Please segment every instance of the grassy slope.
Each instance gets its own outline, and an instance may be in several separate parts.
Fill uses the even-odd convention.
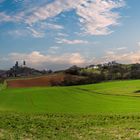
[[[112,112],[116,113],[127,112],[125,113],[136,112],[140,112],[140,99],[138,94],[134,93],[135,91],[140,89],[140,83],[139,79],[134,81],[127,81],[113,82],[103,83],[92,85],[81,86],[65,87],[60,87],[40,88],[18,89],[6,89],[1,91],[0,96],[0,110],[5,111],[29,112],[35,112],[56,113],[81,113],[85,114],[100,113],[108,113]],[[134,96],[138,96],[139,97],[134,97]],[[112,95],[107,95],[110,94]]]
[[[92,85],[87,85],[80,88],[91,90],[90,91],[98,92],[104,94],[120,95],[138,96],[140,95],[138,94],[133,93],[136,92],[138,90],[140,90],[140,80],[127,80],[125,81],[119,81],[105,82],[94,85],[96,86]]]
[[[0,93],[0,139],[14,140],[17,139],[54,139],[61,140],[65,139],[70,140],[84,139],[101,140],[112,140],[116,139],[125,140],[125,139],[136,140],[140,139],[140,95],[135,93],[134,92],[140,89],[140,80],[135,80],[133,81],[123,81],[102,83],[93,85],[78,86],[70,87],[60,87],[40,88],[18,89],[3,89]]]

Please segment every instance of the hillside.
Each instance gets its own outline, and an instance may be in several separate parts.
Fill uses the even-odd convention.
[[[133,80],[131,81],[125,81],[111,82],[89,85],[81,86],[59,87],[47,87],[41,88],[37,87],[31,88],[25,88],[13,89],[9,88],[1,91],[0,98],[0,110],[6,111],[29,112],[36,112],[57,113],[87,113],[91,114],[96,113],[101,113],[103,112],[107,113],[111,112],[118,113],[124,112],[128,113],[133,112],[139,112],[140,110],[140,96],[137,92],[140,88],[140,80]]]
[[[122,81],[106,82],[95,84],[79,86],[55,87],[43,87],[21,88],[5,88],[6,85],[0,85],[0,139],[13,140],[18,139],[23,140],[27,139],[34,140],[32,139],[63,140],[90,140],[88,139],[97,140],[112,140],[116,139],[123,140],[127,139],[130,140],[138,140],[140,137],[139,129],[140,130],[140,90],[140,80],[129,80],[127,81]]]

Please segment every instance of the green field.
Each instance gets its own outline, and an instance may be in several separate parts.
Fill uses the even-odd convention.
[[[93,139],[97,140],[122,139],[122,140],[127,139],[140,139],[140,80],[131,80],[129,81],[123,81],[109,82],[90,85],[77,86],[65,87],[28,88],[20,89],[7,89],[1,85],[0,86],[0,139]]]
[[[89,85],[82,86],[60,87],[53,87],[41,88],[7,89],[2,90],[0,94],[0,110],[3,111],[27,112],[48,113],[80,113],[84,114],[105,113],[123,113],[140,112],[140,94],[138,93],[134,93],[139,90],[140,90],[140,82],[139,80],[135,80],[133,81],[127,81],[111,82]]]

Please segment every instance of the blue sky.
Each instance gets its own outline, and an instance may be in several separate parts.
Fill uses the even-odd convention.
[[[35,68],[44,69],[50,68],[53,69],[61,69],[66,68],[72,65],[85,66],[85,65],[102,63],[114,60],[121,63],[137,63],[140,59],[140,27],[139,29],[140,21],[139,15],[140,11],[139,7],[140,1],[138,0],[38,0],[0,0],[0,69],[7,69],[13,65],[17,61],[21,62],[26,59],[27,65]]]

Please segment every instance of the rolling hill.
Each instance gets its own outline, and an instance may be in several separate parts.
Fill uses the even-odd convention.
[[[5,88],[5,85],[0,85],[0,139],[13,140],[18,139],[23,140],[27,139],[31,140],[35,139],[56,140],[90,140],[88,139],[97,140],[112,140],[116,139],[125,140],[125,139],[132,140],[136,140],[140,139],[140,93],[140,80],[130,80],[128,81],[119,81],[100,83],[96,84],[79,86],[59,87],[42,87],[20,88]]]
[[[10,111],[25,112],[34,112],[57,113],[90,113],[88,114],[107,112],[115,112],[113,113],[120,112],[139,112],[140,110],[140,96],[137,92],[140,88],[140,80],[132,80],[128,81],[125,81],[109,82],[90,85],[79,86],[61,87],[47,87],[41,88],[43,87],[21,88],[17,89],[9,88],[6,89],[1,91],[0,96],[0,110]]]

